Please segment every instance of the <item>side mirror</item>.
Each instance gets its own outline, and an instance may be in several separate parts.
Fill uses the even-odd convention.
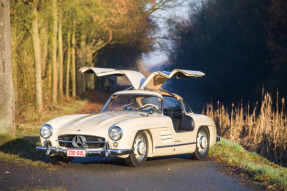
[[[149,116],[153,114],[153,110],[149,109],[148,111],[147,109],[147,115]]]

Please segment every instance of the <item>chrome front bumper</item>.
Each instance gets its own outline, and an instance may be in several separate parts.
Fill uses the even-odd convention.
[[[107,157],[109,156],[124,155],[129,154],[133,152],[133,149],[109,149],[108,142],[105,147],[100,150],[99,149],[95,150],[89,149],[90,150],[86,150],[86,156],[103,156]],[[65,155],[66,157],[67,153],[67,150],[69,149],[63,149],[54,147],[50,147],[49,144],[45,147],[38,146],[37,145],[36,150],[40,152],[45,152],[47,156],[48,155],[54,154]],[[75,148],[70,148],[73,149],[77,149]]]

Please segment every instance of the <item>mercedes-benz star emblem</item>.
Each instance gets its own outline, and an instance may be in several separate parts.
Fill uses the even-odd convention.
[[[75,148],[82,148],[87,147],[86,143],[84,142],[86,142],[86,138],[84,136],[80,136],[79,135],[75,136],[72,140],[72,143]]]

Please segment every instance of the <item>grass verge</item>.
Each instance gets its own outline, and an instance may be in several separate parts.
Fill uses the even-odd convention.
[[[0,134],[0,161],[11,162],[16,164],[19,166],[28,165],[38,167],[44,167],[50,170],[54,170],[58,168],[58,167],[47,162],[46,156],[40,154],[35,150],[35,146],[39,144],[39,131],[41,126],[47,121],[56,117],[66,115],[73,114],[80,109],[87,103],[87,101],[79,100],[71,100],[73,101],[67,102],[52,110],[47,110],[42,112],[41,115],[31,112],[30,116],[17,121],[17,127],[16,132],[14,137],[8,134]]]
[[[217,145],[211,148],[209,153],[212,158],[219,162],[226,164],[236,170],[245,174],[254,181],[269,190],[287,190],[287,169],[265,159],[258,154],[254,152],[249,152],[245,150],[242,146],[231,141],[223,138],[221,138],[221,141],[217,143]]]

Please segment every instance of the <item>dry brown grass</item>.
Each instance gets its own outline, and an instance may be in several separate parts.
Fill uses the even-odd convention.
[[[275,104],[272,103],[272,99],[270,94],[266,92],[260,104],[257,103],[252,109],[249,104],[245,108],[242,103],[235,106],[233,103],[230,111],[223,105],[218,102],[216,110],[212,104],[208,104],[206,109],[202,112],[209,116],[215,121],[219,135],[223,137],[239,143],[249,150],[256,151],[262,156],[276,163],[286,167],[287,165],[287,119],[285,102],[284,97],[279,105],[278,94],[277,95],[277,100]]]

